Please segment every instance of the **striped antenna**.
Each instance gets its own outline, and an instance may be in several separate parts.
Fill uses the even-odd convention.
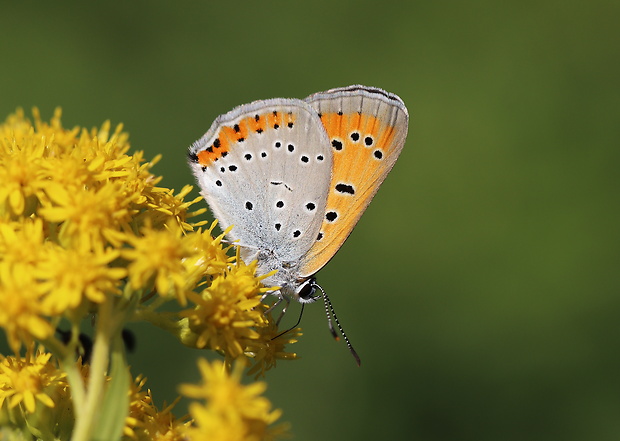
[[[358,366],[361,366],[361,362],[360,358],[354,349],[348,338],[345,333],[336,315],[335,311],[329,298],[323,288],[315,282],[313,282],[313,286],[317,288],[322,292],[322,296],[324,301],[326,313],[328,321],[328,325],[333,337],[337,340],[339,340],[338,334],[336,332],[334,328],[333,324],[334,320],[347,345],[349,350],[355,359]]]

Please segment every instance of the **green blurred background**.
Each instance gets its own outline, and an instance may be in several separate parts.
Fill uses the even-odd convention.
[[[427,2],[322,0],[318,1],[150,2],[3,2],[0,14],[0,114],[3,118],[18,107],[39,106],[46,120],[57,105],[63,106],[65,126],[98,126],[105,120],[124,123],[135,149],[145,150],[148,158],[165,155],[154,171],[165,177],[163,184],[178,189],[194,181],[185,160],[186,147],[204,133],[217,115],[245,102],[272,97],[304,97],[313,92],[356,83],[382,87],[401,96],[411,112],[410,135],[401,159],[346,244],[318,278],[330,294],[341,321],[363,360],[358,369],[343,343],[331,341],[321,304],[306,308],[303,339],[293,347],[303,358],[297,362],[282,362],[267,375],[267,395],[291,423],[296,440],[338,439],[505,440],[616,440],[620,438],[619,207],[620,1]],[[137,325],[138,351],[129,358],[134,374],[145,373],[158,403],[175,399],[177,383],[197,380],[195,359],[205,353],[180,347],[161,330]]]

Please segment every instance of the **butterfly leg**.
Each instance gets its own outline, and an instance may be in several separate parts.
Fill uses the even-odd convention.
[[[285,300],[286,303],[283,308],[276,321],[276,325],[278,325],[285,314],[290,303],[290,297],[281,295],[277,290],[276,292],[277,300],[270,306],[265,310],[265,314],[272,312],[275,308],[281,304],[282,300]],[[270,294],[274,295],[273,291],[272,293],[265,293],[261,298],[261,302]]]
[[[283,298],[282,296],[276,296],[278,297],[276,301],[265,310],[265,314],[269,313],[275,308],[282,302]],[[265,293],[261,298],[261,302],[265,300],[268,295],[272,294],[274,293]]]
[[[282,310],[276,322],[276,324],[278,327],[281,320],[285,314],[290,304],[290,300],[288,296],[283,296],[278,302],[278,303],[283,299],[284,299],[286,303],[282,309]]]

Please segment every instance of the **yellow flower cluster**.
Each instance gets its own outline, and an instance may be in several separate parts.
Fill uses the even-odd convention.
[[[266,389],[266,383],[258,382],[245,386],[240,383],[243,366],[238,363],[230,374],[224,364],[218,361],[210,364],[202,358],[199,362],[203,383],[198,385],[192,385],[186,384],[181,386],[181,392],[188,397],[198,400],[205,400],[205,403],[194,402],[190,404],[190,413],[194,421],[194,425],[188,429],[189,438],[194,441],[268,441],[288,435],[288,424],[271,425],[281,416],[281,410],[271,410],[271,403],[261,395]]]
[[[113,131],[108,121],[98,129],[63,128],[58,109],[49,123],[43,122],[35,108],[33,123],[19,110],[0,125],[0,324],[16,357],[0,359],[0,410],[4,418],[19,408],[25,416],[41,406],[52,409],[57,398],[47,391],[69,391],[75,415],[75,439],[89,439],[102,401],[96,396],[106,389],[114,344],[127,321],[146,320],[171,332],[188,346],[211,349],[222,354],[229,370],[236,359],[238,367],[253,364],[249,372],[260,377],[280,359],[295,359],[297,354],[285,352],[284,345],[294,343],[301,332],[297,328],[280,335],[272,317],[266,313],[260,297],[267,291],[255,273],[257,266],[226,254],[231,247],[222,245],[223,235],[213,237],[214,224],[202,230],[203,223],[189,220],[205,210],[189,211],[200,198],[184,201],[192,188],[188,185],[178,193],[158,185],[161,179],[150,172],[157,159],[146,163],[141,152],[129,153],[128,136],[119,124]],[[152,405],[149,393],[139,392],[141,384],[134,384],[124,434],[136,439],[159,425],[191,426],[173,419],[170,407],[158,412]],[[79,329],[83,318],[95,317],[93,356],[90,364],[75,366],[74,354],[80,351]],[[253,416],[250,433],[265,434],[278,413],[266,411]],[[259,386],[238,397],[238,405],[265,407]],[[176,314],[159,312],[161,304],[175,299],[183,309]],[[32,348],[37,341],[55,354],[29,351],[23,360],[18,354],[23,347]],[[69,340],[58,337],[60,327],[70,327]],[[232,388],[241,373],[237,369],[227,384]],[[148,413],[152,418],[137,418]],[[48,368],[58,362],[59,368]],[[195,415],[196,424],[203,425]],[[136,412],[137,402],[142,412]]]
[[[59,370],[54,361],[50,360],[52,354],[46,352],[41,348],[35,352],[32,344],[24,356],[0,356],[0,426],[17,428],[24,427],[36,427],[40,437],[44,439],[51,439],[55,436],[62,438],[68,435],[72,426],[70,422],[73,416],[68,383],[65,372]],[[49,424],[41,424],[41,419],[55,422],[53,431]],[[70,424],[64,424],[67,420]]]
[[[129,277],[133,288],[149,289],[145,280],[134,281],[134,273],[128,270],[134,263],[126,251],[140,233],[141,228],[167,229],[170,235],[180,236],[182,232],[193,228],[186,221],[189,206],[194,202],[184,202],[183,197],[192,189],[188,186],[178,196],[168,189],[155,186],[159,180],[148,171],[154,163],[144,163],[141,151],[128,156],[129,145],[120,125],[111,133],[109,121],[98,130],[63,129],[58,109],[50,124],[42,122],[35,109],[35,123],[30,125],[20,110],[0,126],[0,273],[0,325],[5,329],[12,349],[18,351],[22,342],[28,344],[34,339],[45,341],[53,336],[55,324],[62,317],[74,320],[103,302],[109,297],[122,295],[125,279]],[[201,277],[192,266],[185,272],[194,275],[188,283],[195,282]],[[185,293],[169,289],[164,295]]]
[[[52,409],[55,404],[54,398],[65,393],[67,385],[64,373],[58,371],[54,365],[50,362],[51,354],[40,350],[33,354],[32,347],[24,357],[8,357],[0,356],[0,408],[8,398],[8,408],[11,409],[22,404],[28,413],[34,413],[37,402]]]
[[[181,418],[177,418],[172,414],[172,410],[178,399],[172,404],[168,406],[164,405],[164,409],[160,410],[154,405],[152,395],[150,390],[144,391],[143,388],[146,382],[145,378],[138,376],[132,384],[130,392],[130,406],[129,413],[126,419],[123,434],[127,437],[133,440],[146,441],[158,440],[167,441],[187,441],[185,434],[188,427],[191,427],[191,421],[186,421],[187,417]]]

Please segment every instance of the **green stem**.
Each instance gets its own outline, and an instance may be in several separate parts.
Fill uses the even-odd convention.
[[[71,397],[76,418],[79,419],[84,408],[85,396],[85,391],[83,378],[81,373],[77,368],[76,361],[72,360],[68,362],[62,362],[62,368],[65,372],[70,386],[71,393]]]
[[[109,364],[110,345],[115,331],[117,321],[113,319],[113,309],[114,299],[110,295],[99,307],[95,338],[90,366],[90,370],[85,400],[82,401],[83,405],[83,409],[80,413],[76,412],[76,422],[72,437],[72,441],[87,441],[91,439],[93,429],[102,405],[106,380],[106,375]]]
[[[190,328],[188,318],[178,319],[175,315],[173,320],[167,313],[160,313],[148,308],[145,309],[137,310],[132,317],[132,320],[141,321],[146,321],[166,331],[175,336],[186,346],[195,348],[198,335],[193,332]]]
[[[132,317],[132,321],[146,321],[175,335],[178,328],[178,321],[170,319],[165,313],[157,312],[150,307],[148,308],[140,309],[135,311]]]

